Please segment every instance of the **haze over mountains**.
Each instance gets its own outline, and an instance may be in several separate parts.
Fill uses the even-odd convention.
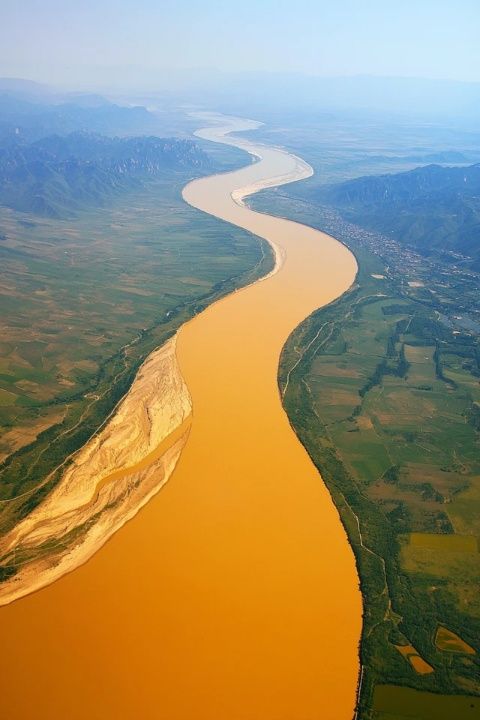
[[[110,197],[170,170],[185,168],[208,168],[209,161],[205,153],[191,140],[158,138],[149,133],[159,134],[160,124],[157,117],[142,106],[120,106],[100,96],[91,94],[59,93],[45,86],[25,80],[3,79],[0,83],[0,204],[17,210],[53,217],[65,217],[88,205],[101,205]]]
[[[386,77],[362,75],[339,77],[329,77],[283,72],[223,72],[219,70],[179,70],[168,72],[154,72],[146,68],[125,67],[120,74],[99,68],[96,87],[100,93],[115,88],[116,93],[130,87],[136,94],[140,90],[172,100],[184,102],[186,97],[192,102],[225,112],[235,112],[239,114],[247,108],[258,117],[263,113],[289,113],[294,109],[298,112],[339,111],[353,113],[380,113],[433,121],[448,118],[452,123],[473,126],[480,118],[480,83],[403,77]]]
[[[455,125],[466,125],[472,127],[480,120],[480,83],[405,77],[387,77],[363,75],[331,77],[298,73],[254,71],[226,72],[216,69],[192,69],[161,71],[131,66],[113,69],[98,67],[95,76],[82,93],[75,93],[20,79],[0,78],[0,94],[10,93],[20,98],[46,103],[106,105],[104,95],[159,98],[164,102],[188,102],[210,109],[241,113],[248,107],[259,119],[262,114],[291,112],[293,108],[298,112],[340,111],[351,113],[380,113],[407,118],[422,118],[427,121],[448,120]]]
[[[109,196],[172,167],[208,168],[207,156],[193,143],[147,137],[161,134],[159,116],[141,105],[119,105],[98,94],[65,92],[29,80],[0,78],[0,203],[13,208],[53,216],[65,216],[86,204],[102,204]],[[245,73],[232,74],[177,71],[169,77],[158,77],[160,90],[153,98],[161,108],[183,93],[201,108],[211,107],[229,111],[244,111],[246,101],[265,121],[279,113],[285,104],[308,117],[317,117],[319,112],[376,114],[401,113],[407,108],[417,114],[429,113],[430,119],[442,117],[444,122],[454,122],[470,124],[480,111],[480,84],[397,78],[324,78],[293,74]],[[466,256],[474,268],[480,264],[477,235],[479,226],[479,164],[466,168],[450,168],[428,165],[408,173],[362,178],[315,192],[315,200],[335,205],[349,219],[397,238],[425,252],[431,250],[448,251]],[[450,150],[435,153],[419,152],[401,159],[421,165],[432,163],[465,163],[469,158],[452,146]]]
[[[51,134],[65,134],[81,130],[112,135],[125,135],[137,133],[154,133],[158,128],[158,120],[144,107],[136,106],[128,107],[117,105],[98,95],[88,93],[59,93],[43,85],[24,80],[0,78],[0,142],[2,146],[34,141]]]

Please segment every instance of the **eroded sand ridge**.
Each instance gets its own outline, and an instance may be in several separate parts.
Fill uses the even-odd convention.
[[[209,139],[237,144],[261,160],[234,173],[192,181],[183,192],[188,203],[267,239],[276,250],[277,273],[216,303],[181,328],[177,341],[177,360],[193,401],[193,419],[190,434],[169,483],[85,565],[40,591],[6,607],[1,611],[3,704],[9,718],[132,718],[179,720],[348,720],[353,714],[358,667],[361,603],[353,556],[333,503],[317,472],[291,428],[282,407],[276,380],[280,351],[291,331],[312,311],[343,293],[354,279],[357,264],[348,250],[334,239],[305,226],[254,212],[238,201],[257,189],[303,178],[312,172],[307,164],[284,151],[226,137],[228,131],[248,128],[248,123],[235,122],[203,132]]]

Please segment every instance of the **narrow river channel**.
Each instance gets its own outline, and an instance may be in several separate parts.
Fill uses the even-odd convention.
[[[184,199],[192,205],[266,239],[277,249],[276,273],[215,303],[179,330],[176,356],[193,401],[193,419],[189,438],[173,475],[160,493],[86,564],[46,588],[0,609],[2,717],[8,720],[101,720],[350,720],[354,712],[361,619],[361,600],[353,555],[335,507],[319,475],[290,426],[279,397],[277,374],[280,352],[291,331],[314,310],[345,292],[355,277],[356,261],[340,242],[306,226],[252,211],[238,200],[252,191],[307,177],[312,171],[304,162],[285,151],[226,136],[226,131],[249,128],[249,123],[234,121],[227,127],[216,126],[200,133],[211,140],[238,145],[257,157],[258,161],[230,174],[197,179],[184,188]]]

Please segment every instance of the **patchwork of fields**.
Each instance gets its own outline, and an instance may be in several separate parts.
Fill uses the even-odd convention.
[[[362,548],[357,550],[360,567],[365,563],[364,553],[370,554],[368,574],[362,574],[362,586],[367,600],[364,657],[371,679],[387,681],[397,677],[403,683],[438,691],[479,693],[480,566],[478,518],[480,514],[480,462],[478,429],[468,420],[471,407],[480,402],[480,382],[470,366],[463,361],[469,338],[452,337],[444,341],[447,351],[441,353],[442,373],[437,366],[438,345],[430,335],[432,319],[425,308],[397,298],[385,280],[365,279],[345,300],[311,318],[291,340],[298,354],[322,328],[291,379],[284,401],[301,437],[326,478],[341,495],[355,524],[350,530]],[[450,646],[435,641],[441,626],[459,636],[457,643]],[[308,408],[310,419],[313,412],[316,423],[296,424],[294,407]],[[287,370],[296,359],[289,344],[283,357],[282,370]],[[363,276],[369,260],[363,257]],[[369,572],[377,574],[372,584]]]
[[[0,531],[5,531],[37,504],[56,482],[67,458],[95,432],[131,384],[136,370],[146,356],[173,334],[180,324],[218,297],[268,271],[272,262],[270,251],[257,238],[188,207],[181,198],[181,189],[189,179],[185,172],[172,173],[118,199],[106,208],[84,211],[71,220],[45,219],[0,208],[0,256],[3,260],[0,275],[3,314],[0,347],[0,479]],[[216,162],[236,164],[240,158],[227,150]]]
[[[478,717],[480,704],[480,342],[474,326],[455,329],[445,313],[455,314],[460,294],[465,307],[478,293],[478,278],[450,278],[448,268],[431,277],[403,278],[404,269],[344,237],[359,259],[360,269],[356,284],[343,298],[309,317],[292,335],[283,353],[278,381],[290,421],[322,474],[339,511],[357,559],[364,602],[359,719],[390,720]],[[251,235],[198,212],[183,203],[179,192],[188,179],[186,173],[171,174],[102,208],[88,211],[70,220],[44,219],[0,208],[0,291],[3,311],[0,344],[0,535],[39,503],[58,480],[72,453],[97,431],[129,387],[142,361],[186,320],[215,299],[267,272],[273,262],[267,247]],[[304,155],[306,138],[330,180],[374,168],[389,169],[392,160],[371,150],[350,158],[349,134],[340,128],[346,146],[328,156],[308,129],[297,150]],[[301,196],[316,180],[292,189],[290,199],[271,191],[251,200],[254,207],[322,227],[316,209]],[[214,160],[221,165],[229,151],[216,148]],[[0,579],[17,571],[4,561]],[[396,161],[407,168],[413,160],[399,157]],[[447,310],[434,309],[439,297]],[[234,165],[239,157],[226,158]]]
[[[359,718],[393,718],[474,717],[480,706],[480,606],[478,590],[480,586],[480,436],[476,413],[480,405],[480,359],[478,337],[471,333],[452,330],[424,300],[420,302],[401,291],[402,269],[385,265],[380,256],[352,244],[361,268],[355,284],[342,299],[312,315],[291,335],[282,355],[279,380],[287,413],[299,437],[320,470],[340,512],[357,559],[365,605],[361,656],[363,668]],[[297,219],[305,218],[305,203],[295,211],[296,203],[271,194],[255,200],[255,206]],[[315,213],[311,208],[311,225],[315,225]]]

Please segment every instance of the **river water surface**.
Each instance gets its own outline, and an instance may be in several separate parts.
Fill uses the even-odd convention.
[[[225,127],[203,133],[211,139],[239,145],[263,159],[231,174],[195,180],[183,192],[188,203],[266,238],[276,247],[279,272],[212,305],[180,329],[177,347],[179,364],[193,400],[193,427],[177,467],[165,488],[85,565],[46,588],[0,610],[2,718],[21,719],[258,720],[350,720],[354,710],[362,607],[354,559],[336,510],[321,478],[289,425],[279,397],[277,371],[280,352],[291,331],[315,309],[342,294],[354,279],[357,264],[349,251],[337,241],[311,228],[255,212],[235,202],[239,189],[273,185],[309,175],[309,166],[286,152],[224,137]],[[235,122],[230,128],[249,127]]]

